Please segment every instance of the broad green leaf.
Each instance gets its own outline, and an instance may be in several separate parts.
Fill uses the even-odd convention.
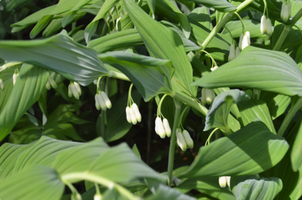
[[[165,60],[157,59],[149,57],[136,54],[132,54],[120,52],[113,52],[100,55],[100,59],[104,62],[109,64],[113,66],[125,74],[133,83],[145,100],[145,101],[149,101],[151,98],[160,93],[171,93],[171,89],[168,77],[171,77],[173,69],[170,67],[169,71],[162,72],[163,68],[157,67],[152,66],[161,65],[165,64],[168,65],[169,61]],[[165,71],[168,68],[164,68]]]
[[[250,46],[244,49],[237,58],[223,65],[216,70],[210,73],[193,83],[193,85],[198,85],[198,86],[211,88],[218,87],[242,87],[253,88],[277,93],[291,96],[296,95],[302,95],[302,88],[300,87],[302,84],[302,72],[295,62],[286,54],[281,52],[263,49]]]
[[[56,33],[60,31],[62,28],[62,18],[57,18],[59,19],[53,19],[49,24],[44,30],[42,34],[42,35],[44,38],[52,36]]]
[[[213,26],[210,14],[210,12],[209,8],[205,7],[199,7],[192,10],[192,12],[188,15],[195,19],[195,21],[196,21],[208,29],[211,30],[213,29]],[[227,24],[230,23],[229,21]]]
[[[18,200],[22,199],[41,200],[41,199],[46,200],[60,200],[65,188],[64,183],[60,179],[59,174],[53,169],[49,167],[43,166],[33,166],[26,169],[19,173],[0,181],[0,198],[3,199]]]
[[[56,123],[48,124],[48,123],[44,125],[43,135],[56,139],[65,140],[81,141],[85,141],[81,138],[75,129],[72,124],[68,123]]]
[[[92,35],[95,33],[98,23],[99,20],[105,17],[105,16],[114,6],[117,2],[119,0],[106,0],[102,6],[98,13],[95,17],[87,26],[85,30],[85,40],[87,44],[88,44],[90,40]]]
[[[53,18],[53,15],[46,15],[42,17],[35,26],[30,33],[30,38],[32,39],[36,37],[49,23]]]
[[[206,119],[204,131],[206,131],[212,128],[218,128],[222,129],[225,133],[230,133],[232,129],[232,131],[236,131],[240,129],[240,125],[237,121],[237,124],[235,119],[229,115],[230,113],[231,108],[235,102],[236,103],[237,103],[241,101],[246,101],[250,99],[250,97],[242,91],[238,90],[230,90],[225,92],[224,92],[217,95],[214,100],[210,109],[206,116]],[[229,126],[232,124],[234,126]]]
[[[9,135],[9,142],[17,144],[27,144],[34,141],[39,139],[41,137],[42,133],[41,127],[33,125],[34,124],[29,124],[28,126],[24,127],[21,128],[23,129],[17,129],[12,131]]]
[[[293,47],[294,46],[300,47],[302,43],[302,37],[299,30],[293,29],[294,28],[290,29],[288,34],[285,40],[280,48],[282,50]],[[272,36],[272,45],[275,45],[278,40],[278,39],[284,28],[284,25],[282,24],[280,24],[275,27],[274,28],[274,32]]]
[[[271,117],[274,119],[275,119],[284,113],[289,105],[291,100],[289,96],[282,95],[275,93],[270,92],[262,91],[259,99],[265,101],[270,112]]]
[[[53,5],[40,10],[28,16],[22,20],[11,25],[13,27],[12,32],[12,33],[20,31],[29,26],[38,22],[42,17],[46,15],[50,15],[50,14],[52,11],[56,6],[57,5]]]
[[[160,200],[165,199],[182,200],[196,200],[196,198],[190,196],[182,193],[167,186],[160,183],[156,182],[152,180],[146,180],[146,182],[150,190],[154,195],[147,197],[146,200]]]
[[[238,103],[238,107],[241,113],[241,118],[243,125],[246,125],[252,122],[253,121],[261,121],[266,124],[266,125],[272,133],[276,134],[276,130],[275,130],[273,122],[268,109],[265,102],[257,100],[251,99],[249,100],[244,102],[240,102]]]
[[[198,155],[189,168],[179,175],[179,177],[186,177],[191,178],[209,176],[249,175],[259,173],[267,170],[278,163],[284,156],[289,147],[288,143],[281,137],[277,136],[270,132],[263,122],[252,122],[240,130],[226,137],[221,138],[211,143],[210,145],[200,148]]]
[[[18,155],[13,155],[18,157],[17,161],[14,165],[13,174],[17,174],[17,173],[22,171],[25,167],[38,165],[51,166],[58,154],[62,151],[76,146],[81,145],[81,143],[74,142],[70,141],[62,141],[43,136],[36,142],[31,144],[22,154]],[[5,165],[12,165],[9,163],[5,163]]]
[[[10,0],[12,1],[7,1],[6,8],[7,11],[11,11],[16,8],[25,4],[28,2],[32,1],[30,0]]]
[[[18,121],[29,108],[39,99],[42,92],[45,86],[48,76],[47,70],[27,64],[23,64],[22,66],[15,85],[9,97],[0,114],[0,141],[4,139]]]
[[[142,45],[144,43],[143,42],[140,35],[137,31],[136,29],[127,29],[122,31],[113,33],[90,41],[87,46],[95,50],[99,53],[107,52],[108,51],[118,49],[126,48],[134,46]]]
[[[236,7],[230,3],[226,1],[222,0],[214,0],[216,1],[210,0],[187,0],[190,2],[199,3],[205,6],[210,8],[211,7],[212,7],[219,11],[224,12],[231,12],[236,10]]]
[[[235,38],[239,38],[242,33],[242,24],[239,19],[238,21],[231,21],[227,23],[225,27],[228,29],[224,29],[223,34],[228,35],[231,33],[231,35]],[[245,30],[250,32],[251,38],[258,37],[263,37],[263,35],[260,31],[260,23],[259,21],[249,20],[243,20],[244,26],[245,26]],[[229,30],[230,32],[226,31]]]
[[[192,68],[189,62],[184,49],[182,42],[180,38],[175,32],[170,30],[158,22],[154,20],[143,11],[134,1],[130,0],[123,0],[124,5],[133,23],[136,27],[142,38],[150,54],[154,57],[158,58],[171,60],[172,64],[175,69],[175,73],[172,80],[173,90],[176,90],[180,92],[192,92],[192,89],[190,85],[192,82]]]
[[[82,144],[66,150],[58,154],[53,163],[51,166],[57,170],[60,175],[64,175],[64,174],[80,172],[86,171],[94,160],[98,158],[105,150],[109,148],[109,146],[100,138],[99,138],[87,143],[82,143]]]
[[[222,200],[235,200],[235,198],[231,191],[227,187],[222,189],[219,185],[218,177],[203,177],[199,178],[187,179],[175,188],[183,193],[188,192],[193,189],[199,191],[199,192],[207,194],[215,198]]]
[[[7,61],[19,61],[33,64],[37,66],[44,67],[53,71],[60,73],[67,78],[78,82],[83,85],[87,85],[100,76],[108,72],[104,65],[98,58],[96,52],[73,41],[65,32],[63,32],[50,38],[41,40],[25,41],[0,41],[0,57]]]
[[[295,131],[291,134],[296,134],[296,136],[292,146],[290,158],[292,166],[293,171],[295,171],[295,172],[302,168],[302,160],[301,156],[302,148],[302,122],[300,119],[297,124],[295,129],[292,130]]]
[[[252,177],[237,177],[233,180],[232,181],[233,177],[231,179],[231,183],[232,191],[237,199],[248,200],[272,199],[274,199],[276,196],[282,189],[283,184],[281,179],[276,177],[268,178],[262,178],[260,179],[254,176],[250,176]]]

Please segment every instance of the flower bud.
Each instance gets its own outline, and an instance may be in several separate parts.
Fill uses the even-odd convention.
[[[266,24],[267,30],[266,31],[267,35],[270,35],[268,36],[272,35],[273,29],[270,19],[266,19]]]
[[[230,61],[236,58],[235,52],[235,48],[234,44],[231,44],[228,58],[228,61]]]
[[[283,22],[287,22],[288,20],[291,16],[291,3],[283,2],[281,9],[281,11],[280,16],[283,21]]]
[[[139,122],[141,122],[141,118],[142,118],[138,107],[136,103],[133,103],[131,107],[133,110],[135,114],[136,120]]]
[[[81,91],[80,85],[76,82],[74,82],[74,87],[77,92],[78,96],[80,96],[82,94]],[[78,99],[78,98],[77,97],[77,99]]]
[[[74,96],[76,99],[79,99],[79,96],[78,91],[75,86],[74,83],[70,83],[69,86],[68,90],[71,91],[69,93],[70,97]]]
[[[202,92],[201,101],[203,104],[211,104],[215,97],[215,94],[213,90],[211,89],[206,88],[202,88]]]
[[[171,136],[171,128],[170,128],[168,120],[165,118],[163,120],[163,124],[165,131],[166,136],[169,137]]]
[[[250,45],[250,32],[248,31],[246,31],[242,38],[241,42],[238,42],[242,45],[239,46],[242,50],[248,46]]]
[[[18,73],[14,73],[13,76],[13,85],[15,85],[18,75]]]
[[[185,151],[187,149],[187,145],[182,133],[181,129],[179,128],[176,129],[177,143],[182,150],[183,151]]]
[[[194,143],[191,137],[190,136],[189,132],[186,130],[183,131],[183,136],[185,140],[187,145],[189,148],[193,148],[194,147]]]
[[[103,99],[103,101],[104,101],[107,108],[110,109],[112,106],[111,102],[106,93],[102,91],[101,93],[100,93]]]
[[[95,194],[94,196],[94,200],[102,200],[102,198],[101,194]]]
[[[227,184],[230,188],[230,181],[231,177],[229,176],[222,176],[220,177],[219,178],[219,184],[221,188],[225,188]]]
[[[238,57],[241,51],[239,47],[236,47],[236,57]]]
[[[101,110],[106,110],[106,105],[104,100],[101,94],[102,93],[97,93],[95,96],[95,105],[97,110],[103,109]]]
[[[261,18],[260,30],[262,34],[265,34],[267,31],[267,24],[265,15],[264,14]]]
[[[2,79],[0,79],[0,89],[3,90],[4,88],[4,83]]]
[[[129,111],[132,124],[136,125],[137,123],[137,121],[134,110],[130,107],[130,110]]]
[[[130,109],[131,108],[127,106],[126,109],[126,118],[128,123],[132,123],[131,118]]]
[[[161,138],[165,138],[165,132],[164,127],[162,121],[160,117],[157,117],[155,121],[155,131]]]

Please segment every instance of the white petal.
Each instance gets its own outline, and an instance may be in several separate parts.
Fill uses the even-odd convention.
[[[3,90],[4,88],[4,83],[2,79],[0,79],[0,89]]]
[[[94,196],[94,200],[102,200],[102,196],[99,194],[95,194]]]
[[[235,48],[234,44],[231,44],[229,52],[228,61],[230,61],[236,58],[235,52]]]
[[[267,35],[272,35],[273,29],[272,30],[272,25],[270,19],[267,19],[266,21],[267,31]]]
[[[219,177],[219,184],[221,188],[225,188],[227,184],[227,181],[226,176],[223,176]]]
[[[267,30],[266,18],[264,14],[261,18],[260,30],[262,34],[265,34]]]
[[[132,124],[136,125],[137,124],[137,120],[133,109],[131,107],[129,111],[132,123]]]
[[[71,84],[70,86],[72,94],[76,99],[79,99],[79,95],[77,90],[74,84]]]
[[[126,118],[128,123],[132,123],[131,118],[130,111],[130,107],[127,106],[126,109]]]
[[[80,85],[76,82],[74,82],[74,86],[77,91],[77,92],[80,97],[81,93],[82,95]]]
[[[96,94],[95,97],[95,105],[97,110],[100,110],[101,109],[101,105],[100,104],[98,95],[100,94]]]
[[[195,147],[194,146],[194,143],[188,131],[186,130],[184,130],[183,133],[184,138],[188,147],[191,148]]]
[[[133,103],[132,106],[131,106],[135,114],[136,118],[138,122],[141,122],[141,118],[142,118],[138,107],[136,103]]]
[[[163,124],[165,131],[166,136],[169,137],[171,136],[171,128],[170,128],[168,120],[165,118],[163,120]]]
[[[106,93],[102,91],[101,94],[105,103],[107,108],[110,109],[112,106],[111,102]]]
[[[180,128],[179,128],[176,130],[177,142],[179,146],[182,150],[183,151],[185,151],[187,149],[187,145],[183,136],[182,132]]]
[[[72,97],[73,93],[72,92],[71,85],[73,85],[73,83],[70,83],[68,87],[68,96],[71,97]]]

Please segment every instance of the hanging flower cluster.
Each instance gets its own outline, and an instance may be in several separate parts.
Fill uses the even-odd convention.
[[[272,25],[271,20],[264,15],[261,18],[260,30],[262,34],[272,35],[273,30],[273,26]]]
[[[46,84],[46,87],[49,91],[51,88],[55,88],[57,87],[57,83],[59,80],[61,76],[60,74],[56,74],[55,72],[51,72],[49,76]]]
[[[219,184],[221,188],[225,188],[227,184],[230,188],[230,183],[231,177],[229,176],[222,176],[220,177],[219,178]]]
[[[77,82],[70,82],[69,86],[68,87],[68,96],[71,97],[73,96],[77,99],[79,99],[80,95],[82,94],[80,86]]]
[[[186,151],[187,148],[192,148],[194,147],[194,143],[191,137],[190,136],[189,132],[187,130],[183,130],[183,132],[181,128],[178,128],[176,129],[177,143],[182,150],[182,151]]]
[[[241,34],[239,41],[239,48],[242,50],[248,46],[250,45],[250,33],[251,32],[247,31],[246,32]]]
[[[100,78],[96,81],[97,87],[95,97],[95,106],[97,110],[101,110],[99,109],[106,110],[108,108],[109,110],[112,106],[112,105],[110,100],[106,93],[100,89],[99,85],[102,77],[98,77]]]
[[[239,56],[240,52],[240,48],[238,47],[236,47],[236,49],[234,44],[231,44],[230,47],[228,59],[228,61],[230,61],[234,59]]]
[[[283,2],[281,10],[280,16],[283,21],[283,22],[287,22],[288,20],[291,16],[291,3],[289,2]]]
[[[155,131],[161,138],[165,138],[166,136],[169,137],[171,136],[171,130],[168,120],[165,118],[161,119],[161,117],[157,117],[155,121]]]
[[[129,88],[128,95],[127,106],[125,112],[126,110],[126,118],[128,123],[131,123],[135,125],[138,123],[136,122],[141,122],[142,117],[140,113],[139,109],[136,103],[134,103],[134,102],[131,95],[133,84],[131,84]]]

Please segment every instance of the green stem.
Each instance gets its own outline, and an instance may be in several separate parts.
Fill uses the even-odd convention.
[[[128,199],[133,200],[139,200],[140,198],[135,196],[129,191],[123,187],[118,184],[111,181],[107,179],[95,176],[86,172],[82,173],[74,173],[68,174],[61,176],[61,181],[68,185],[69,184],[77,182],[80,180],[86,180],[88,181],[97,183],[111,189],[115,188],[118,192]]]
[[[187,97],[176,92],[175,93],[174,92],[172,96],[171,94],[171,96],[184,103],[190,106],[195,109],[201,113],[202,113],[205,117],[208,111],[208,109],[201,104],[195,101],[197,100],[193,99],[195,98]]]
[[[168,166],[168,185],[171,186],[172,180],[172,176],[174,165],[175,148],[176,144],[177,137],[176,136],[176,129],[178,128],[180,120],[181,109],[181,105],[182,103],[176,99],[174,99],[175,109],[175,111],[174,120],[172,133],[170,141],[169,153]]]
[[[100,127],[101,137],[104,138],[105,134],[105,124],[106,112],[107,111],[103,110],[101,112],[101,122]],[[103,78],[100,83],[100,87],[101,91],[104,91],[105,87],[105,82]]]
[[[234,16],[234,13],[230,12],[225,15],[225,16],[212,30],[208,36],[204,41],[201,46],[202,50],[204,50],[217,33],[224,27],[226,23],[230,21]],[[247,0],[243,2],[238,6],[236,11],[237,13],[241,12],[244,8],[254,1],[255,0]]]
[[[291,21],[291,23],[283,26],[283,29],[281,34],[278,39],[278,40],[275,45],[273,49],[274,50],[279,50],[284,42],[287,36],[291,29],[295,24],[302,16],[302,8],[301,8],[296,15],[295,15]]]
[[[301,109],[302,105],[302,97],[299,98],[299,99],[291,109],[290,109],[282,123],[278,131],[277,135],[282,136],[285,132],[288,126],[292,120],[292,119],[298,110]]]

